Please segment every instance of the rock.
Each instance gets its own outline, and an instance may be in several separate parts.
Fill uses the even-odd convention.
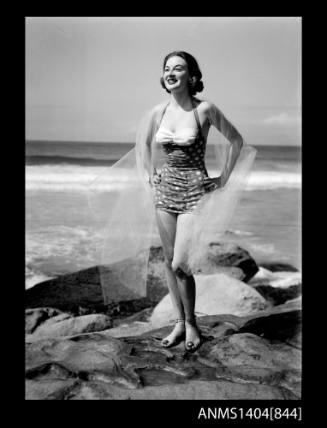
[[[289,300],[290,300],[299,296],[301,292],[299,285],[293,285],[287,288],[283,288],[273,287],[269,285],[259,285],[254,288],[267,300],[267,301],[274,305],[279,305],[284,303]]]
[[[298,272],[298,269],[293,266],[289,264],[283,263],[279,263],[275,262],[273,263],[262,263],[260,266],[271,271],[272,272],[286,271],[289,272]]]
[[[302,298],[300,295],[297,299],[292,299],[283,304],[276,306],[270,307],[265,310],[260,311],[260,318],[263,317],[267,316],[271,314],[277,314],[287,312],[289,311],[300,310],[302,309]],[[258,317],[258,313],[254,313],[247,316],[242,317],[243,323],[244,326],[244,323],[250,320]]]
[[[119,280],[120,273],[125,271],[129,261],[125,261],[107,266],[96,266],[69,274],[62,275],[52,279],[38,283],[25,291],[25,302],[26,308],[50,307],[80,315],[95,312],[107,313],[108,303],[104,304],[103,291],[101,286],[100,277],[109,285],[106,290],[107,302],[114,303],[141,300],[140,296],[132,290],[125,287]],[[248,252],[233,244],[221,243],[211,243],[209,261],[203,261],[201,274],[206,274],[218,272],[224,272],[229,275],[247,281],[256,273],[258,268]],[[148,307],[160,301],[168,293],[162,247],[151,247],[150,252],[148,269],[146,297]]]
[[[62,313],[60,314],[55,316],[48,319],[42,323],[42,328],[47,327],[48,327],[54,324],[58,325],[59,322],[69,319],[73,319],[73,315],[68,313]],[[37,328],[37,331],[41,330],[41,326]]]
[[[209,249],[203,257],[197,253],[196,259],[192,260],[192,268],[196,275],[205,275],[217,273],[224,273],[229,276],[239,279],[245,282],[249,281],[258,271],[258,266],[254,260],[247,251],[233,243],[223,242],[212,242]],[[147,290],[147,295],[150,300],[157,303],[167,294],[168,290],[166,281],[166,277],[164,265],[164,259],[162,247],[151,247],[150,251],[148,277]]]
[[[285,388],[270,385],[240,383],[222,380],[205,381],[197,380],[188,380],[187,384],[180,382],[173,384],[154,386],[147,386],[141,389],[130,390],[114,385],[109,386],[104,384],[100,387],[98,383],[88,384],[86,387],[85,383],[69,389],[65,399],[78,400],[90,400],[94,399],[117,400],[245,400],[261,400],[263,396],[265,400],[297,399],[297,397]]]
[[[112,400],[129,399],[135,400],[168,399],[182,400],[189,399],[227,400],[234,399],[243,400],[247,399],[260,400],[264,399],[301,400],[301,344],[298,340],[301,326],[301,312],[298,303],[294,302],[243,317],[232,315],[213,315],[201,317],[198,321],[203,337],[203,345],[194,353],[185,352],[184,342],[173,348],[163,349],[159,343],[171,328],[167,326],[136,336],[124,337],[117,339],[110,336],[110,330],[73,336],[69,338],[43,339],[26,345],[26,400]]]
[[[259,318],[254,318],[247,321],[239,330],[240,333],[247,332],[253,333],[261,337],[264,337],[270,340],[281,340],[286,341],[290,338],[294,338],[299,332],[299,326],[302,322],[300,309],[291,311],[273,313]]]
[[[300,306],[301,308],[302,306],[302,295],[299,295],[299,296],[293,299],[288,300],[285,304],[288,305],[295,304]],[[281,305],[278,306],[281,307]]]
[[[152,301],[146,297],[141,298],[132,294],[125,290],[113,281],[112,286],[116,291],[116,300],[104,305],[99,273],[99,267],[95,267],[70,274],[63,275],[53,279],[40,283],[29,289],[25,290],[26,302],[26,308],[52,307],[60,311],[68,311],[75,315],[86,315],[94,313],[103,313],[114,318],[120,318],[128,316],[145,308],[154,306]],[[105,274],[110,275],[109,270],[107,269]],[[128,300],[123,299],[128,295]]]
[[[91,334],[80,335],[67,339],[45,339],[36,341],[26,345],[26,375],[27,379],[37,380],[46,378],[67,379],[74,377],[78,374],[83,376],[84,372],[95,373],[98,371],[105,373],[117,374],[117,366],[120,362],[119,354],[129,346],[116,339],[102,336],[98,333]]]
[[[153,329],[152,323],[148,322],[152,312],[152,308],[146,308],[128,317],[121,319],[117,319],[113,321],[113,328],[106,330],[106,334],[108,334],[113,337],[123,337],[139,335],[145,332]]]
[[[60,310],[53,308],[37,308],[35,309],[29,309],[25,310],[25,334],[29,334],[33,333],[36,328],[42,323],[52,317],[56,317],[60,314],[64,314]]]
[[[78,381],[74,379],[64,380],[52,379],[48,380],[43,380],[38,381],[28,380],[26,382],[26,400],[60,400],[64,398],[68,391],[72,389]]]
[[[192,264],[192,269],[195,274],[203,274],[205,275],[217,273],[224,273],[241,280],[245,282],[249,281],[258,271],[258,267],[254,259],[250,256],[249,252],[234,243],[228,242],[211,242],[209,245],[209,249],[200,255],[196,254],[191,262]]]
[[[253,312],[267,308],[271,305],[253,288],[241,281],[223,274],[217,274],[213,275],[195,275],[196,289],[196,304],[195,311],[198,316],[220,314],[246,315]],[[176,317],[172,307],[170,296],[166,295],[154,309],[150,321],[154,327],[158,327],[173,321]]]
[[[119,326],[106,330],[106,334],[111,335],[109,336],[119,338],[124,337],[137,336],[149,331],[153,330],[153,326],[152,324],[148,322],[134,321],[134,322],[123,324],[125,323],[121,323]]]
[[[25,291],[25,305],[27,308],[52,307],[65,311],[69,311],[78,312],[80,307],[86,307],[99,310],[103,309],[103,299],[99,276],[99,267],[95,267],[70,274],[62,275],[56,278],[42,282]]]
[[[107,304],[106,313],[111,316],[115,323],[118,324],[121,318],[125,323],[126,318],[136,316],[132,319],[139,319],[146,317],[145,313],[149,311],[155,305],[147,298],[138,298],[140,299],[129,300],[127,301],[113,302],[108,305]]]
[[[130,316],[122,318],[123,319],[114,319],[113,322],[113,326],[118,326],[122,324],[126,324],[136,322],[146,322],[149,320],[152,313],[153,309],[152,307],[149,307],[142,310],[137,311],[137,312]]]
[[[110,317],[102,314],[94,314],[75,317],[70,316],[65,318],[65,314],[61,314],[56,317],[50,318],[37,327],[32,334],[26,335],[26,341],[30,342],[46,338],[50,338],[72,336],[77,334],[100,331],[112,327],[112,321]]]
[[[300,379],[301,359],[301,351],[284,343],[274,344],[254,334],[248,333],[238,333],[220,338],[205,357],[210,361],[221,365],[221,377],[226,379],[230,376],[235,379],[239,378],[245,381],[262,383],[281,384],[286,373],[298,373],[294,384],[292,381],[292,389],[298,391]]]

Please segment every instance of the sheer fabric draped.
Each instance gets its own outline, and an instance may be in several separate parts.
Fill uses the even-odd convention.
[[[158,236],[153,199],[154,190],[149,183],[154,167],[158,172],[164,160],[161,147],[154,141],[164,109],[167,105],[167,101],[158,105],[144,115],[138,129],[134,148],[113,165],[102,172],[88,187],[87,191],[89,206],[96,222],[101,224],[103,232],[103,242],[98,251],[98,262],[104,302],[107,303],[114,299],[116,294],[112,287],[120,287],[129,296],[139,297],[146,296],[149,253],[154,240]],[[185,248],[185,262],[192,272],[199,271],[201,263],[209,249],[210,242],[220,240],[228,228],[238,201],[244,188],[257,151],[251,146],[244,144],[233,170],[225,186],[205,194],[192,213],[187,229],[179,232],[185,234],[188,243]],[[211,124],[217,130],[215,137],[215,176],[220,175],[230,155],[233,136],[235,129],[216,106],[210,103],[209,119]],[[113,191],[109,183],[118,180],[125,185],[121,191]]]

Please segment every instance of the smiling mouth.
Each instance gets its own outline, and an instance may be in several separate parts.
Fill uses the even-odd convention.
[[[170,84],[176,83],[178,81],[175,79],[167,79],[167,82]]]

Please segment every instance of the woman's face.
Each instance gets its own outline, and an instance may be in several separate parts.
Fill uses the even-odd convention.
[[[173,56],[168,59],[165,65],[164,69],[163,80],[164,78],[165,87],[171,92],[188,90],[188,82],[189,76],[188,67],[186,61],[182,58],[178,56]]]

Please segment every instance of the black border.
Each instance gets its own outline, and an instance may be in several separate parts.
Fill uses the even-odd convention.
[[[252,421],[240,420],[219,421],[214,419],[208,420],[199,420],[198,415],[201,408],[216,407],[259,408],[263,410],[266,407],[277,407],[284,408],[292,406],[303,408],[302,420],[313,422],[316,412],[310,411],[310,399],[312,399],[312,388],[308,388],[308,384],[313,375],[312,368],[308,362],[310,345],[309,341],[311,334],[304,331],[310,327],[306,323],[310,323],[310,287],[309,280],[313,287],[311,273],[309,271],[310,281],[308,277],[307,290],[305,278],[307,270],[303,268],[303,312],[308,314],[307,318],[303,317],[303,342],[304,346],[303,353],[303,375],[302,400],[259,400],[220,400],[180,400],[176,401],[170,400],[119,400],[112,402],[109,400],[102,401],[104,407],[99,408],[99,404],[95,404],[95,413],[89,413],[90,408],[79,407],[79,412],[74,415],[75,423],[81,415],[83,420],[98,421],[101,419],[105,424],[112,425],[114,420],[115,423],[129,422],[133,425],[139,423],[143,425],[156,425],[159,421],[164,424],[173,425],[177,425],[181,424],[187,426],[194,425],[215,424],[219,426],[228,425],[235,423],[240,424],[260,424],[260,425],[284,423],[291,424],[293,421],[277,420],[270,422],[262,420],[250,420]],[[308,193],[311,189],[305,179],[305,167],[309,168],[309,162],[310,151],[305,149],[309,145],[304,138],[306,126],[302,125],[302,165],[303,181],[302,194],[303,232],[307,214],[304,214],[305,187],[309,188]],[[42,420],[39,416],[39,402],[29,401],[25,400],[25,370],[24,361],[22,361],[22,368],[23,376],[21,377],[23,386],[22,394],[18,393],[25,403],[25,421],[29,417],[31,421]],[[307,34],[306,26],[308,21],[301,15],[293,14],[295,15],[272,15],[278,17],[287,17],[292,16],[302,18],[302,33],[301,37],[302,47],[302,104],[304,95],[303,86],[304,78],[306,75],[304,72],[304,45],[303,34]],[[22,189],[23,194],[21,198],[17,196],[23,205],[18,212],[25,212],[25,151],[22,151],[22,164],[24,165],[22,171],[22,185],[19,185],[19,190]],[[64,404],[64,407],[60,407],[60,412],[55,412],[51,411],[51,421],[63,422],[65,417],[61,414],[61,410],[76,412],[75,405],[69,406],[69,410]],[[15,230],[18,242],[25,233],[25,217],[22,222],[19,221],[15,223]],[[147,15],[143,13],[141,6],[137,5],[137,14],[133,15],[106,15],[109,16],[129,16],[134,17],[143,16],[156,17],[168,15]],[[24,40],[23,49],[25,53],[25,19],[28,17],[39,16],[50,16],[30,14],[23,17],[23,38]],[[22,146],[24,147],[25,135],[25,97],[24,95],[23,142]],[[22,318],[19,317],[19,326],[22,319],[22,335],[25,336],[24,327],[24,307],[22,311]],[[25,94],[25,56],[23,52],[24,57],[24,72],[22,93]],[[79,16],[101,16],[99,15],[52,15],[57,17],[64,16],[70,17]],[[309,260],[309,256],[305,254],[304,245],[303,243],[302,260]],[[184,13],[180,15],[176,14],[172,17],[186,16],[202,17],[202,15],[189,15]],[[23,268],[25,265],[25,241],[24,241],[22,259],[23,257]],[[17,284],[15,279],[13,286],[15,295],[17,292]],[[17,157],[16,145],[13,144],[14,152],[13,156]],[[168,8],[170,4],[160,4],[163,9]],[[10,273],[17,271],[17,267],[14,266]],[[218,14],[216,15],[204,15],[209,17],[222,16]],[[22,232],[19,231],[19,224],[22,224]],[[257,16],[264,17],[271,17],[263,14]],[[194,11],[194,6],[186,9]],[[20,141],[20,133],[15,140]],[[305,233],[301,234],[305,243]],[[17,398],[18,387],[14,393]],[[15,372],[16,375],[20,373],[20,369]],[[236,17],[241,15],[231,15],[231,17]],[[21,310],[14,304],[16,310]],[[154,412],[154,418],[149,414]],[[21,93],[20,89],[16,101]],[[17,302],[17,299],[13,299],[12,302]],[[13,264],[16,264],[16,256]],[[22,338],[22,344],[24,344],[24,338]],[[317,343],[314,349],[318,349]],[[23,355],[26,354],[23,347]],[[25,272],[24,276],[23,285],[25,281]],[[18,339],[15,338],[16,346]],[[303,106],[303,117],[305,109]],[[302,423],[294,421],[295,424]],[[248,17],[256,16],[251,14]],[[14,131],[18,128],[14,126]],[[15,382],[16,386],[20,383]],[[315,387],[313,391],[317,391]],[[15,81],[20,81],[20,78]],[[44,403],[40,405],[43,407]]]

